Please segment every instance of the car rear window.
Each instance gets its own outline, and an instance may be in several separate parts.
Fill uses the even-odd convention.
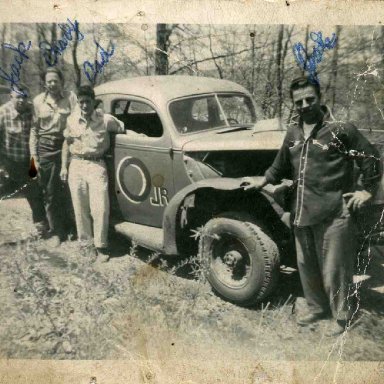
[[[139,101],[126,99],[121,99],[113,101],[112,105],[112,114],[117,118],[123,122],[126,130],[131,130],[137,133],[142,133],[149,137],[161,137],[163,134],[163,127],[160,119],[155,109],[147,103]]]

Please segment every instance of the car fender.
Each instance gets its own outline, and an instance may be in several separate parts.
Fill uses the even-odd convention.
[[[184,200],[199,190],[208,189],[227,191],[241,190],[242,179],[238,178],[210,178],[208,179],[204,179],[189,185],[180,190],[170,201],[164,213],[163,220],[163,238],[164,252],[167,254],[178,254],[178,251],[176,242],[177,218],[178,213],[181,208]],[[270,202],[272,198],[270,191],[263,189],[260,193],[266,197]]]

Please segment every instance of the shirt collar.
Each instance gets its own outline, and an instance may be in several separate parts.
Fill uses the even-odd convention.
[[[96,110],[94,110],[88,121],[92,122],[96,122],[100,117],[98,111]],[[86,123],[87,121],[82,115],[80,109],[78,112],[78,120]]]
[[[44,103],[45,101],[46,103],[49,96],[52,100],[54,98],[49,94],[48,90],[46,90],[44,96]],[[65,92],[62,88],[59,94],[59,99],[57,100],[62,100],[65,96]]]

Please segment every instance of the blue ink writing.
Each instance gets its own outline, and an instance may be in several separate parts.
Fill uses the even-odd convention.
[[[9,73],[7,73],[4,69],[0,67],[0,77],[9,83],[13,91],[24,96],[27,96],[26,90],[21,89],[19,85],[20,77],[20,72],[22,65],[24,61],[30,59],[26,52],[31,48],[31,40],[27,44],[27,45],[23,42],[19,42],[17,47],[9,43],[3,43],[2,46],[14,52],[14,56]]]
[[[76,19],[73,23],[70,19],[67,19],[68,22],[64,24],[58,24],[58,25],[62,32],[62,39],[56,41],[51,44],[47,41],[43,41],[39,43],[39,47],[41,51],[47,65],[50,66],[55,66],[57,63],[59,58],[65,50],[70,42],[77,36],[78,41],[84,40],[84,34],[80,31],[78,22]]]
[[[323,60],[323,55],[324,51],[333,49],[336,45],[338,40],[336,35],[337,34],[333,33],[331,38],[327,37],[324,40],[321,32],[311,32],[309,36],[310,38],[315,44],[313,48],[312,54],[308,55],[307,51],[301,43],[294,44],[293,48],[293,52],[296,60],[300,67],[304,70],[308,72],[310,80],[318,84],[319,81],[317,73],[317,67],[319,63]]]
[[[100,55],[101,61],[95,60],[94,65],[87,61],[83,62],[83,69],[86,76],[91,83],[94,84],[96,80],[98,74],[102,72],[105,65],[109,63],[110,59],[113,55],[115,50],[115,46],[112,42],[110,43],[111,47],[110,50],[106,50],[97,42],[95,42],[98,52],[96,52]]]

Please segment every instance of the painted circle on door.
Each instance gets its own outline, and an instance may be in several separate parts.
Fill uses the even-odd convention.
[[[116,174],[118,186],[126,198],[133,203],[138,204],[146,200],[150,194],[151,182],[149,171],[141,160],[129,156],[122,158],[118,165]]]

